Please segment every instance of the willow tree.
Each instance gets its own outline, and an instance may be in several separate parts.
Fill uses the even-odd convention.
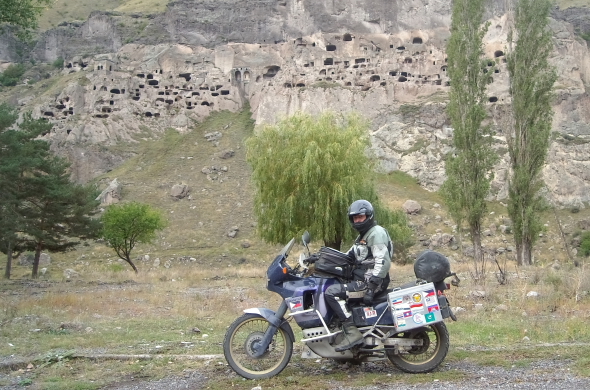
[[[541,170],[546,160],[553,114],[551,107],[552,89],[557,77],[554,68],[548,64],[548,59],[553,49],[552,33],[548,26],[548,20],[551,4],[550,0],[518,0],[514,12],[514,29],[509,32],[508,42],[515,48],[506,56],[510,82],[510,92],[512,97],[510,122],[507,134],[507,139],[511,168],[511,174],[509,178],[509,191],[508,212],[513,222],[513,228],[518,265],[532,264],[532,248],[542,228],[539,215],[545,204],[539,192],[544,185],[541,176]]]
[[[481,243],[481,232],[482,220],[487,211],[486,198],[489,194],[490,184],[493,177],[492,169],[497,157],[492,148],[492,139],[489,126],[481,126],[487,114],[485,105],[487,101],[486,88],[490,81],[488,62],[484,57],[483,38],[490,24],[483,24],[484,0],[454,0],[453,7],[451,34],[447,49],[448,65],[447,70],[450,80],[450,100],[447,110],[454,130],[453,137],[454,152],[447,158],[445,167],[447,178],[441,189],[442,194],[453,218],[460,228],[464,222],[468,225],[471,240],[474,247],[474,255],[475,277],[479,279],[484,275],[484,264]]]
[[[316,118],[305,114],[299,114],[283,119],[275,125],[268,125],[247,141],[247,158],[253,168],[253,180],[256,186],[255,205],[259,233],[266,241],[276,243],[284,242],[305,230],[324,241],[325,245],[339,249],[343,240],[353,236],[347,216],[347,209],[354,200],[366,199],[372,202],[376,210],[376,217],[390,218],[391,214],[383,212],[374,189],[372,167],[367,151],[369,145],[368,132],[368,123],[358,115],[338,116],[332,113],[325,113]]]

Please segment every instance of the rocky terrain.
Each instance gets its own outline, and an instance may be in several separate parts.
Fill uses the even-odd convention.
[[[224,1],[171,1],[164,15],[94,12],[87,21],[65,23],[42,34],[29,56],[36,61],[51,62],[64,57],[64,69],[44,92],[23,84],[4,97],[56,123],[48,137],[56,150],[75,162],[74,178],[83,183],[119,165],[129,154],[107,150],[103,146],[156,137],[169,127],[185,133],[215,110],[237,111],[248,105],[257,124],[272,123],[281,117],[301,110],[314,114],[326,110],[341,112],[356,110],[371,120],[372,149],[382,172],[401,170],[417,178],[425,189],[436,190],[444,180],[444,157],[451,149],[452,129],[445,112],[448,89],[445,48],[450,32],[450,3],[442,0],[424,0],[315,2],[310,0]],[[544,173],[549,200],[557,205],[582,208],[589,198],[590,129],[587,124],[590,114],[586,86],[590,77],[589,49],[579,34],[588,31],[585,8],[565,9],[554,8],[550,25],[555,37],[555,51],[551,61],[558,71],[553,139]],[[504,158],[498,163],[492,198],[505,199],[507,166],[504,128],[502,120],[505,105],[510,103],[505,57],[510,20],[504,1],[491,1],[487,16],[491,25],[485,38],[485,50],[494,79],[488,90],[490,121],[496,132],[496,148]],[[7,36],[0,43],[0,61],[14,62],[19,55]]]

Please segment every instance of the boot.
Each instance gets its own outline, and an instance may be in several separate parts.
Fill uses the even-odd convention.
[[[338,344],[334,345],[336,352],[341,352],[350,349],[355,346],[363,342],[363,336],[354,324],[351,319],[347,319],[342,325],[343,335],[343,339]]]

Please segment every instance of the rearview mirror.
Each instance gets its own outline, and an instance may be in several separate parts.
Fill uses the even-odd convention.
[[[307,231],[306,230],[302,236],[302,240],[305,246],[307,246],[311,241],[310,233]]]

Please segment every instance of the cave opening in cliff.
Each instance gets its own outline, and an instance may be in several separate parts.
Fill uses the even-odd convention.
[[[180,76],[178,77],[184,78],[187,82],[191,80],[191,74],[189,73],[183,73],[178,75]]]
[[[171,105],[175,102],[171,99],[167,99],[166,101],[165,99],[165,103],[168,103],[166,104]]]
[[[496,68],[494,71],[494,73],[500,73],[500,70]]]
[[[139,101],[140,100],[140,96],[134,96],[132,99],[136,101]]]
[[[201,94],[197,91],[193,91],[192,94],[192,96],[198,96]]]
[[[324,61],[324,65],[333,65],[333,58],[326,58]]]
[[[408,57],[407,56],[404,60],[404,63],[411,63],[413,62],[412,58]]]
[[[219,95],[219,93],[215,92],[211,93],[211,95],[215,97]]]
[[[325,76],[326,74],[326,70],[324,69],[322,69],[319,74],[321,75],[319,76]]]
[[[386,82],[384,82],[386,81],[382,82],[381,81],[380,86],[386,86]]]
[[[263,78],[265,79],[269,79],[275,77],[278,72],[280,71],[280,67],[275,65],[273,65],[266,68],[264,73],[263,74]]]
[[[210,104],[208,103],[210,102],[204,101],[200,104],[203,106],[209,106]]]
[[[407,80],[407,78],[402,76],[401,75],[398,79],[399,82],[406,82]]]
[[[221,90],[220,93],[222,95],[229,95],[230,93],[230,91],[228,90]]]
[[[298,83],[297,82],[296,87],[301,87],[299,88],[304,87],[305,87],[305,84],[303,83]]]
[[[395,71],[391,71],[390,70],[389,75],[394,77],[398,75],[396,74],[399,72]]]
[[[498,98],[494,96],[493,96],[489,98],[489,102],[493,103],[498,101]]]
[[[148,83],[148,85],[152,86],[156,86],[160,83],[159,82],[158,80],[150,80]]]
[[[244,71],[243,74],[243,78],[245,82],[248,82],[250,79],[250,72],[248,71]]]
[[[372,82],[381,80],[380,79],[380,76],[378,75],[374,75],[370,77],[370,81]]]
[[[235,70],[234,77],[237,82],[241,82],[242,76],[241,71],[237,70],[236,72]]]
[[[336,45],[335,45],[330,44],[326,46],[326,51],[336,51]]]
[[[358,58],[356,59],[355,60],[355,64],[358,64],[363,63],[367,60],[364,58]]]
[[[412,41],[413,44],[422,44],[423,42],[422,38],[418,37],[414,37]]]
[[[141,73],[137,74],[136,76],[141,78],[145,78],[145,74]]]
[[[404,51],[406,49],[405,46],[401,46],[397,47],[397,50]]]
[[[500,50],[494,52],[494,57],[496,57],[496,58],[504,56],[504,52]]]
[[[347,33],[346,32],[343,36],[343,41],[352,41],[352,39],[353,39],[351,34]]]
[[[446,66],[442,66],[441,69],[442,72],[446,72],[447,70],[447,66],[445,65]]]
[[[145,116],[147,117],[151,117],[154,115],[152,113],[148,111],[148,112],[145,113]]]

